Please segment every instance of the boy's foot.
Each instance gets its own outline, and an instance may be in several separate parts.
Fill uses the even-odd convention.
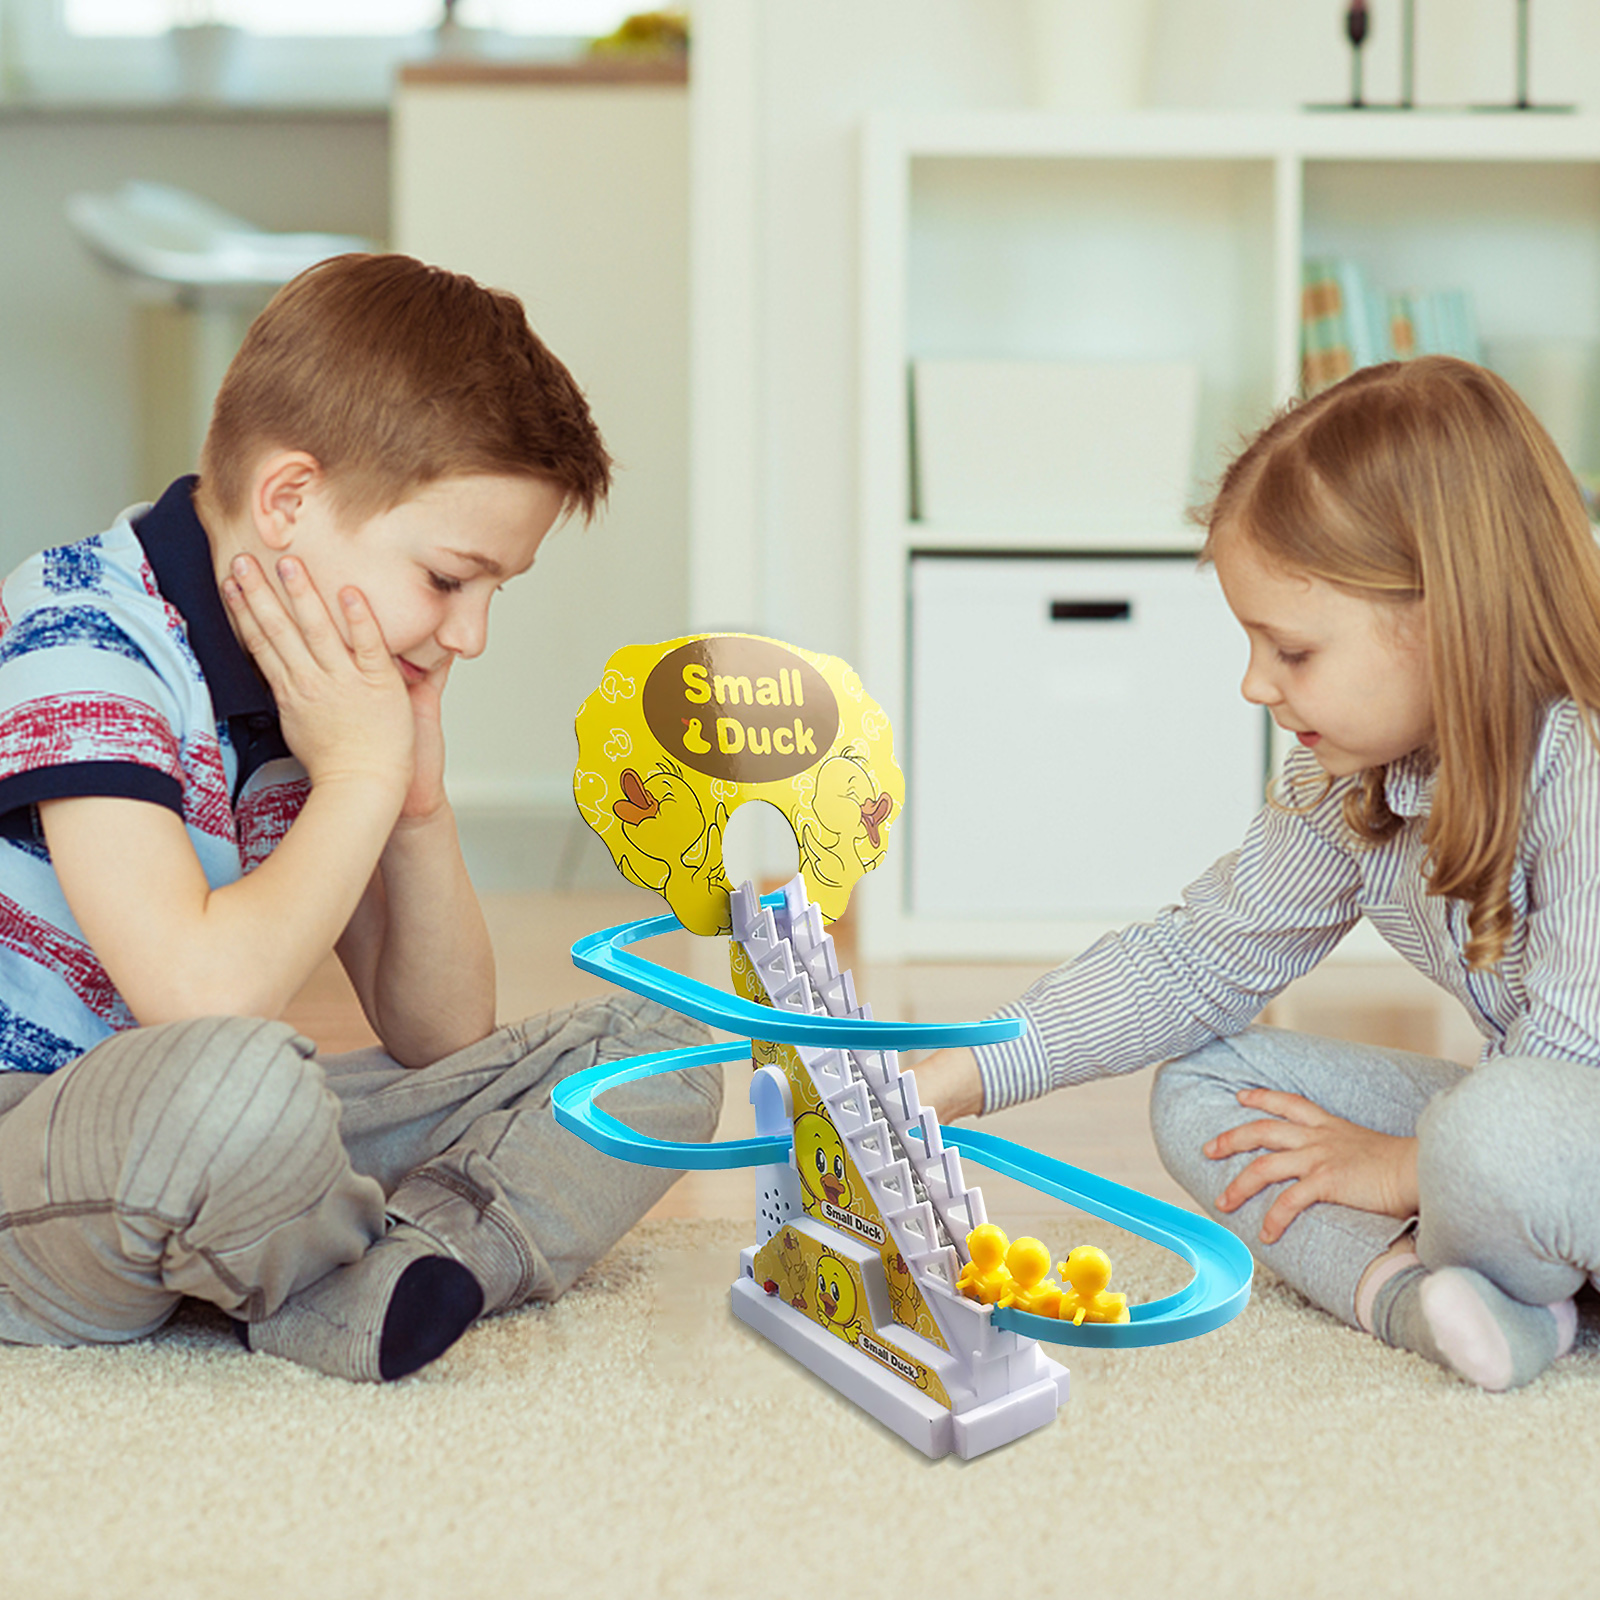
[[[1379,1293],[1374,1309],[1374,1329],[1387,1343],[1416,1352],[1490,1392],[1502,1392],[1530,1382],[1573,1346],[1576,1334],[1576,1308],[1571,1298],[1547,1307],[1526,1304],[1506,1295],[1484,1276],[1466,1267],[1449,1267],[1430,1273],[1419,1265],[1396,1275]]]
[[[249,1349],[278,1355],[334,1376],[363,1381],[391,1381],[405,1376],[438,1357],[459,1338],[483,1310],[483,1289],[469,1269],[442,1251],[437,1239],[411,1224],[398,1223],[358,1261],[334,1271],[286,1301],[275,1313],[255,1323],[237,1325]]]

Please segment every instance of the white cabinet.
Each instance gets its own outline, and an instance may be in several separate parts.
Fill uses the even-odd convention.
[[[1600,341],[1600,118],[1143,113],[1097,117],[1001,111],[873,119],[862,143],[860,671],[895,722],[908,783],[909,852],[858,900],[867,957],[1066,957],[1113,923],[1153,910],[1232,839],[1217,837],[1228,802],[1195,806],[1185,784],[1194,756],[1160,764],[1161,749],[1211,750],[1203,775],[1224,795],[1260,794],[1259,723],[1237,697],[1245,642],[1217,605],[1188,680],[1170,669],[1195,623],[1053,631],[1040,623],[1033,581],[1092,570],[1047,557],[1193,551],[1198,532],[1177,514],[1139,527],[1110,515],[1046,522],[970,510],[953,526],[913,515],[909,372],[918,361],[1184,362],[1200,374],[1187,499],[1203,502],[1230,455],[1298,388],[1301,260],[1309,254],[1349,254],[1389,289],[1465,287],[1473,297],[1486,349]],[[1019,768],[1021,743],[966,744],[956,717],[999,713],[1037,731],[1039,747],[1061,751],[1061,767]],[[990,891],[972,887],[978,836],[962,817],[996,801],[989,782],[997,769],[1010,824]],[[1042,785],[1063,793],[1088,783],[1105,794],[1070,820],[1016,796]],[[1141,571],[1199,594],[1190,560]],[[1011,583],[1032,621],[1001,621]],[[1183,695],[1177,717],[1163,696]]]
[[[1239,838],[1262,799],[1267,757],[1267,718],[1236,694],[1245,655],[1213,576],[1186,557],[1049,557],[940,552],[915,554],[911,563],[911,686],[907,820],[911,863],[908,912],[915,917],[1086,922],[1149,915]]]

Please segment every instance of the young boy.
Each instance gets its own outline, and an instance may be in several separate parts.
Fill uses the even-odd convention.
[[[482,652],[493,593],[528,569],[551,526],[575,509],[590,517],[609,489],[610,462],[581,393],[510,296],[399,255],[326,261],[287,285],[252,327],[220,390],[199,473],[95,536],[30,559],[0,589],[0,1341],[42,1344],[125,1341],[154,1331],[188,1294],[224,1308],[248,1345],[354,1380],[403,1377],[447,1349],[478,1315],[558,1295],[656,1200],[674,1176],[609,1160],[555,1126],[547,1105],[555,1081],[596,1061],[705,1040],[705,1030],[654,1005],[621,995],[496,1030],[493,956],[445,795],[439,705],[453,661]],[[337,950],[383,1048],[324,1060],[277,1017],[330,947]],[[707,1139],[720,1109],[720,1076],[703,1068],[615,1091],[607,1106],[658,1138]]]

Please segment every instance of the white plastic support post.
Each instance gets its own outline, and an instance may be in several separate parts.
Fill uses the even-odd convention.
[[[921,1108],[914,1073],[903,1071],[898,1074],[897,1084],[904,1121],[908,1124],[916,1123]]]
[[[947,1189],[953,1200],[967,1193],[959,1153],[954,1147],[942,1150],[939,1158]]]
[[[759,1244],[764,1244],[789,1220],[803,1210],[803,1202],[798,1175],[792,1160],[754,1167]],[[755,1114],[756,1133],[760,1136],[788,1133],[792,1125],[792,1095],[786,1075],[774,1066],[763,1066],[752,1075],[749,1097]]]
[[[792,1094],[786,1075],[774,1066],[764,1066],[753,1073],[748,1097],[755,1113],[755,1131],[758,1136],[772,1136],[787,1133],[792,1125],[793,1109]]]

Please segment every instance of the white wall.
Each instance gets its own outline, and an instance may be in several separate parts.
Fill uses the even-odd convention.
[[[617,467],[609,505],[595,526],[565,525],[543,546],[535,570],[496,599],[486,657],[457,667],[445,705],[452,796],[458,810],[487,825],[499,811],[521,830],[542,810],[570,819],[575,712],[601,681],[609,654],[627,644],[673,637],[685,631],[687,550],[687,260],[688,105],[682,86],[412,85],[402,87],[395,113],[394,215],[397,247],[521,295],[533,325],[582,385]]]
[[[697,625],[744,625],[856,658],[858,130],[873,111],[1023,106],[1036,92],[1029,0],[809,0],[802,6],[703,0],[696,8],[695,280],[721,276],[716,298],[697,298],[692,615]],[[1344,0],[1153,0],[1145,103],[1171,107],[1288,109],[1349,94],[1349,53],[1343,37]],[[1513,99],[1515,0],[1417,0],[1416,97],[1421,106]],[[1591,0],[1542,0],[1533,7],[1533,98],[1600,106],[1593,70],[1600,61],[1600,7]],[[1398,96],[1400,0],[1374,0],[1365,92],[1374,101]],[[1092,16],[1105,0],[1055,0]],[[746,281],[728,281],[729,263],[749,262]],[[724,483],[742,484],[743,496],[717,493]]]
[[[105,191],[137,177],[182,185],[268,229],[348,232],[381,240],[388,234],[388,132],[384,114],[324,116],[300,114],[32,110],[0,106],[0,573],[36,549],[100,530],[123,506],[158,493],[165,485],[140,481],[135,408],[139,397],[135,320],[125,285],[92,261],[65,221],[64,202],[74,191]]]
[[[697,99],[693,272],[697,282],[745,253],[738,229],[750,231],[747,327],[733,330],[713,322],[732,296],[696,298],[695,351],[712,344],[725,371],[696,371],[694,468],[696,575],[690,608],[696,625],[750,627],[852,659],[855,636],[857,137],[862,116],[875,109],[973,107],[1020,102],[1024,81],[1016,0],[894,0],[862,6],[847,0],[813,0],[804,7],[759,6],[751,14],[744,0],[705,0],[696,10],[697,45],[691,92]],[[715,500],[716,481],[749,478],[747,505]],[[728,171],[722,153],[726,146],[750,149],[751,171]],[[723,53],[717,35],[724,30],[741,49]],[[742,583],[717,582],[719,565],[742,577]]]

